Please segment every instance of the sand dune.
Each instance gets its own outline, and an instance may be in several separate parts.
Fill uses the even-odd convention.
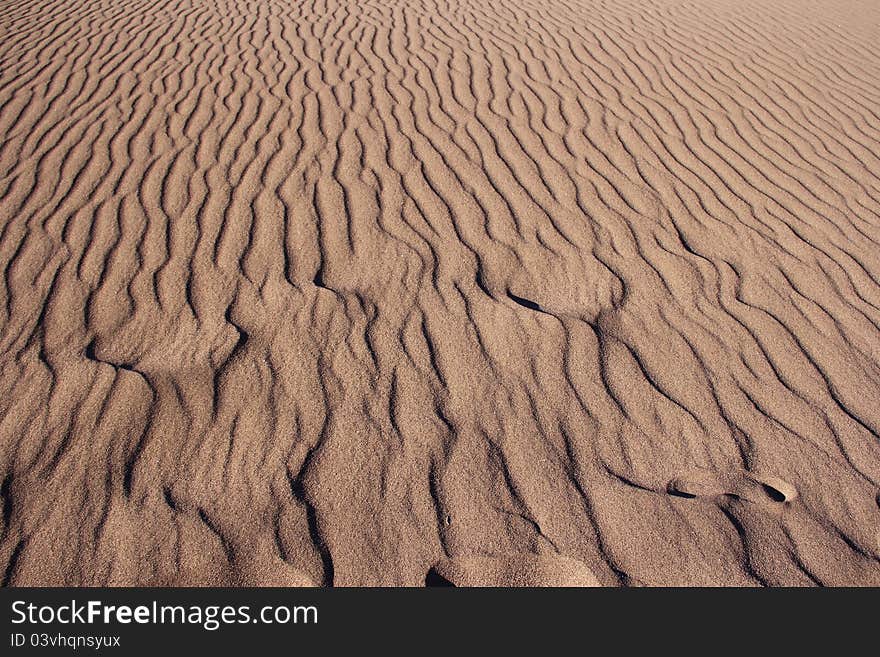
[[[3,506],[0,565],[4,585],[482,585],[880,585],[880,6],[872,0],[314,0],[0,0],[0,470]]]

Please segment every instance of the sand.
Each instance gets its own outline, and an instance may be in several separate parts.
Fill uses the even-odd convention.
[[[0,573],[8,585],[879,585],[880,563],[880,7],[874,0],[323,0],[0,0],[0,467],[2,506]]]

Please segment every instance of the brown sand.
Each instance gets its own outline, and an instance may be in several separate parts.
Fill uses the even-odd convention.
[[[3,516],[0,567],[4,584],[279,584],[393,585],[454,584],[747,585],[880,584],[880,8],[875,0],[305,0],[0,0],[0,468]]]

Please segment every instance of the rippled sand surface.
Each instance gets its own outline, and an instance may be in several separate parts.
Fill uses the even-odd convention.
[[[0,0],[0,574],[5,585],[194,584],[303,585],[879,585],[880,571],[880,5],[870,0],[447,0]]]

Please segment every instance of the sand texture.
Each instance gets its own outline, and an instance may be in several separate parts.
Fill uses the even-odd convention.
[[[880,585],[880,3],[869,0],[0,0],[0,571],[4,585]]]

